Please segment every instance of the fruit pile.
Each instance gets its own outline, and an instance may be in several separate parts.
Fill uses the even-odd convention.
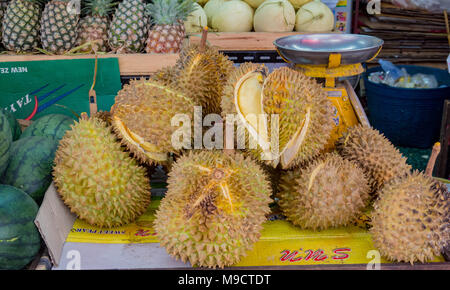
[[[214,31],[223,32],[248,32],[252,31],[261,32],[288,32],[292,31],[316,33],[325,32],[331,32],[334,28],[334,15],[330,8],[319,0],[209,0],[205,1],[196,1],[203,5],[203,10],[200,5],[196,5],[196,10],[188,17],[186,29],[189,32],[198,32],[206,25]]]
[[[318,230],[352,225],[369,210],[374,244],[384,256],[394,261],[424,262],[434,258],[450,238],[449,219],[450,196],[444,185],[422,173],[414,172],[396,148],[379,132],[369,127],[357,126],[350,128],[337,143],[335,152],[324,152],[333,124],[333,108],[321,86],[314,80],[297,71],[285,67],[269,72],[265,65],[246,63],[237,68],[213,47],[199,45],[184,47],[175,66],[162,69],[150,78],[132,81],[119,92],[106,122],[95,117],[81,119],[64,137],[56,154],[54,173],[55,184],[64,201],[79,217],[92,224],[103,226],[121,225],[136,219],[148,203],[150,196],[147,177],[142,175],[136,160],[143,164],[164,166],[168,172],[168,190],[159,207],[154,224],[161,245],[174,257],[198,266],[211,267],[224,267],[238,262],[259,238],[262,226],[271,210],[269,206],[274,200],[288,220],[300,228]],[[218,127],[227,134],[227,129],[237,133],[231,144],[233,149],[223,150],[211,148],[192,148],[192,119],[209,117],[211,113],[223,117],[222,125],[228,123],[228,116],[234,116],[235,125]],[[278,124],[278,147],[273,151],[274,124]],[[266,116],[262,121],[251,117],[256,114]],[[184,136],[184,143],[177,145],[175,141]],[[181,121],[173,122],[178,113],[182,115]],[[208,130],[199,128],[207,138]],[[131,157],[121,151],[126,147]]]
[[[34,52],[38,51],[50,54],[63,54],[69,52],[96,52],[137,53],[145,51],[149,53],[165,53],[178,52],[180,48],[185,35],[183,21],[196,8],[191,0],[154,0],[147,5],[144,0],[124,0],[119,3],[111,0],[81,0],[82,8],[79,12],[70,0],[54,0],[50,1],[32,0],[10,0],[9,2],[2,0],[0,4],[1,27],[2,43],[7,50],[18,53]]]
[[[369,212],[370,228],[374,244],[383,256],[393,261],[413,263],[431,261],[450,240],[450,194],[442,183],[421,172],[413,171],[399,151],[381,134],[372,128],[359,125],[350,128],[337,142],[334,151],[325,151],[333,126],[333,108],[320,84],[298,71],[285,67],[269,71],[263,64],[244,63],[237,68],[226,56],[203,43],[184,47],[176,64],[162,69],[148,79],[133,80],[119,91],[111,111],[93,114],[89,117],[84,113],[63,136],[54,154],[53,181],[62,199],[72,212],[88,223],[102,227],[115,227],[133,222],[145,211],[150,201],[150,179],[144,167],[163,166],[168,173],[168,190],[157,211],[154,226],[160,243],[170,255],[194,266],[215,268],[233,265],[245,256],[259,238],[263,227],[273,208],[279,207],[288,221],[302,229],[321,230],[352,225]],[[51,163],[54,147],[44,144],[43,136],[37,141],[11,141],[16,130],[6,126],[8,119],[5,115],[0,121],[0,145],[0,168],[15,181],[21,181],[20,166],[30,175],[45,158]],[[0,215],[8,215],[12,222],[1,225],[16,230],[11,207],[1,194],[18,195],[10,186],[0,189]],[[56,130],[60,126],[40,125],[38,120],[23,133],[53,132],[54,139],[62,137]],[[14,151],[14,143],[21,142],[20,148],[36,152],[31,155]],[[17,253],[0,242],[0,252],[12,256]],[[29,192],[13,198],[29,203]],[[23,232],[23,242],[34,237],[35,233]],[[36,207],[25,210],[30,223]],[[198,147],[196,131],[200,132],[204,145]],[[220,132],[226,139],[220,146]],[[32,185],[39,179],[31,175]],[[8,240],[14,236],[0,237]]]
[[[268,0],[264,2],[251,0],[222,0],[198,1],[204,8],[192,0],[153,0],[148,3],[143,0],[123,0],[118,3],[111,0],[80,0],[82,8],[79,12],[70,0],[54,0],[50,1],[34,0],[0,0],[0,10],[1,42],[6,49],[14,53],[22,53],[39,52],[49,54],[108,52],[117,53],[179,53],[185,37],[185,32],[200,32],[207,24],[213,31],[238,32],[249,31],[282,32],[295,30],[309,32],[323,32],[332,31],[334,24],[334,18],[330,9],[318,0],[313,1],[285,0]]]
[[[41,243],[39,232],[33,223],[47,189],[52,181],[53,162],[58,143],[73,123],[73,119],[64,115],[54,114],[44,116],[36,120],[22,132],[20,125],[12,113],[0,110],[0,238],[0,269],[20,269],[29,263],[40,249]]]

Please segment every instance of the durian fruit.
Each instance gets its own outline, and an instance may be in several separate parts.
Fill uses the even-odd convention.
[[[370,231],[372,235],[374,246],[380,251],[381,255],[393,261],[414,263],[418,261],[427,262],[438,256],[443,248],[450,240],[450,195],[443,183],[416,171],[409,175],[391,180],[382,188],[378,198],[375,202],[372,217],[372,227]]]
[[[130,158],[128,153],[124,152],[110,128],[100,119],[94,117],[88,118],[85,112],[79,121],[73,125],[71,130],[67,132],[61,141],[55,156],[54,181],[58,191],[66,205],[83,220],[90,224],[102,227],[114,227],[130,223],[144,213],[150,202],[150,184],[146,174],[146,170],[138,165],[136,160]]]
[[[221,53],[214,47],[206,45],[202,48],[200,44],[191,44],[187,46],[184,46],[177,61],[176,65],[178,72],[176,79],[178,87],[187,92],[192,92],[192,98],[197,105],[201,105],[204,115],[212,113],[221,114],[220,104],[225,84],[230,73],[233,67],[233,63],[225,55]]]
[[[164,67],[160,69],[153,73],[149,80],[152,80],[157,81],[165,85],[173,85],[177,80],[177,70],[175,66],[172,66],[168,67]]]
[[[227,154],[220,151],[205,151],[196,151],[184,156],[175,162],[168,178],[168,190],[159,207],[154,224],[160,243],[170,255],[194,266],[209,267],[214,268],[232,265],[238,262],[252,247],[255,242],[259,239],[265,217],[270,211],[269,207],[271,190],[269,183],[263,170],[251,158],[245,158],[241,153]]]
[[[332,106],[325,92],[317,82],[301,73],[286,67],[279,68],[268,74],[266,69],[263,65],[244,64],[236,70],[230,78],[225,89],[221,105],[223,110],[222,115],[235,114],[239,120],[238,126],[244,126],[249,136],[249,141],[257,144],[256,150],[251,150],[257,159],[264,160],[275,167],[280,164],[283,169],[288,169],[305,162],[318,155],[324,148],[328,140],[333,125],[332,114]]]
[[[204,115],[212,113],[221,113],[220,103],[224,86],[233,67],[233,63],[225,55],[221,53],[215,48],[207,45],[203,48],[198,44],[191,44],[183,47],[179,57],[175,65],[171,67],[166,67],[157,71],[152,75],[151,80],[156,80],[168,85],[176,86],[180,90],[186,93],[187,97],[191,98],[197,106],[202,106],[202,111]]]
[[[196,46],[192,45],[183,50],[179,60],[175,66],[162,69],[158,71],[148,80],[132,81],[119,92],[112,109],[114,130],[122,141],[140,160],[149,164],[157,163],[167,165],[170,153],[179,154],[182,147],[189,148],[185,142],[174,147],[172,143],[173,132],[178,131],[179,135],[192,136],[191,125],[183,123],[182,129],[172,123],[172,117],[184,115],[189,117],[193,121],[194,106],[201,106],[203,115],[220,111],[219,106],[224,83],[231,68],[232,64],[226,57],[215,49],[205,46],[203,50]],[[184,141],[192,141],[186,137]]]
[[[303,229],[322,230],[333,227],[346,226],[355,221],[362,213],[367,204],[369,197],[369,186],[362,170],[354,163],[344,159],[335,153],[328,153],[314,161],[304,168],[300,168],[289,171],[281,177],[279,199],[279,205],[289,221]]]
[[[387,182],[393,178],[403,176],[411,172],[411,166],[406,163],[406,158],[402,156],[398,149],[393,146],[391,142],[376,130],[370,127],[357,125],[349,128],[337,142],[337,149],[341,155],[348,160],[355,161],[365,172],[369,180],[369,184],[373,192],[378,190]]]
[[[111,110],[112,116],[112,126],[124,145],[141,161],[150,165],[155,164],[161,164],[166,165],[170,160],[169,153],[178,153],[181,148],[175,148],[172,143],[172,138],[175,131],[179,132],[183,136],[187,136],[184,141],[190,142],[192,124],[174,124],[172,127],[172,118],[178,116],[187,116],[192,123],[195,103],[182,91],[173,85],[169,85],[163,81],[141,79],[132,81],[119,92],[115,99],[115,103]],[[190,145],[182,143],[180,147],[184,145]]]
[[[112,117],[111,112],[107,111],[97,111],[94,116],[99,119],[100,119],[105,122],[107,126],[110,126],[111,124],[111,119]]]

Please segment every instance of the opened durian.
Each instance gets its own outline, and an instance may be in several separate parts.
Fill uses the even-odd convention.
[[[129,157],[129,154],[123,151],[115,136],[102,120],[94,117],[88,118],[86,114],[82,114],[82,118],[67,132],[61,141],[55,156],[54,177],[55,184],[65,204],[84,221],[100,227],[113,227],[128,224],[144,213],[150,202],[150,185],[144,168],[139,166],[135,160]]]
[[[385,183],[394,178],[406,175],[411,172],[411,166],[406,163],[406,158],[402,156],[398,149],[393,146],[391,142],[376,130],[370,127],[359,125],[348,128],[348,131],[337,141],[337,148],[340,154],[346,159],[356,162],[365,172],[369,180],[369,184],[373,192],[379,190]]]
[[[193,44],[182,51],[180,58],[175,66],[162,69],[156,72],[150,80],[132,81],[118,93],[112,111],[113,116],[112,121],[115,131],[121,140],[138,159],[149,164],[157,163],[167,165],[170,160],[169,155],[173,153],[178,154],[182,148],[189,148],[192,125],[187,123],[186,117],[194,121],[194,106],[201,107],[201,111],[204,115],[209,113],[220,112],[220,102],[223,86],[233,63],[215,49],[206,46],[202,50]],[[182,141],[177,139],[177,145],[173,144],[172,139],[174,131],[178,131],[178,136],[185,136]],[[178,115],[179,119],[171,120]]]
[[[161,81],[140,79],[132,81],[121,90],[116,97],[114,105],[111,110],[112,114],[112,123],[114,130],[121,140],[138,159],[149,164],[167,164],[169,161],[169,153],[176,153],[182,148],[176,148],[172,142],[172,135],[177,130],[185,136],[191,136],[191,123],[178,126],[178,124],[172,125],[172,118],[178,114],[189,118],[186,122],[193,120],[194,103],[185,93],[175,87],[168,85]],[[185,138],[185,141],[190,142],[191,138]]]
[[[418,261],[427,262],[439,255],[442,249],[450,240],[450,195],[443,183],[416,171],[409,175],[391,180],[381,189],[378,200],[375,202],[372,217],[372,227],[370,231],[373,238],[374,246],[380,251],[381,255],[393,261],[414,263]]]
[[[167,194],[162,200],[156,215],[155,227],[160,243],[170,255],[196,266],[211,267],[223,267],[237,263],[251,249],[253,244],[259,239],[262,223],[266,220],[265,215],[269,213],[270,193],[270,186],[266,176],[261,168],[253,160],[244,157],[241,153],[227,154],[220,151],[198,151],[183,156],[175,162],[169,174]]]
[[[369,197],[369,186],[362,170],[354,163],[344,159],[335,153],[328,153],[314,161],[304,168],[298,168],[287,172],[282,176],[280,184],[279,205],[289,221],[298,226],[305,229],[322,230],[333,227],[344,226],[348,225],[356,220],[362,213],[367,204]]]
[[[250,137],[246,141],[247,147],[257,159],[265,161],[275,167],[280,164],[283,169],[291,168],[316,156],[323,150],[327,142],[333,125],[332,116],[332,106],[325,93],[317,82],[301,73],[285,67],[277,69],[268,74],[264,65],[244,64],[233,72],[225,89],[222,101],[222,114],[225,118],[229,114],[237,114],[238,121],[237,125],[245,127],[246,131]],[[236,137],[241,138],[238,132]]]

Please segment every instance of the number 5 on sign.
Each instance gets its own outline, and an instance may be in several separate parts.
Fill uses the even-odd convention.
[[[369,261],[366,268],[368,270],[380,270],[381,255],[380,255],[379,251],[375,250],[371,250],[370,252],[369,250],[366,256],[367,259],[373,259]]]

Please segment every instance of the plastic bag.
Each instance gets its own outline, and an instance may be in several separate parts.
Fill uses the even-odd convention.
[[[402,70],[402,76],[398,78],[393,78],[392,75],[389,75],[389,72],[380,71],[371,73],[368,77],[369,81],[380,84],[384,84],[392,87],[405,88],[438,88],[438,83],[436,78],[434,75],[430,75],[419,73],[412,76],[408,74],[404,67]]]
[[[419,73],[417,74],[416,74],[411,77],[411,81],[414,85],[414,87],[425,88],[436,88],[438,87],[438,83],[437,80],[434,75],[428,75]]]

